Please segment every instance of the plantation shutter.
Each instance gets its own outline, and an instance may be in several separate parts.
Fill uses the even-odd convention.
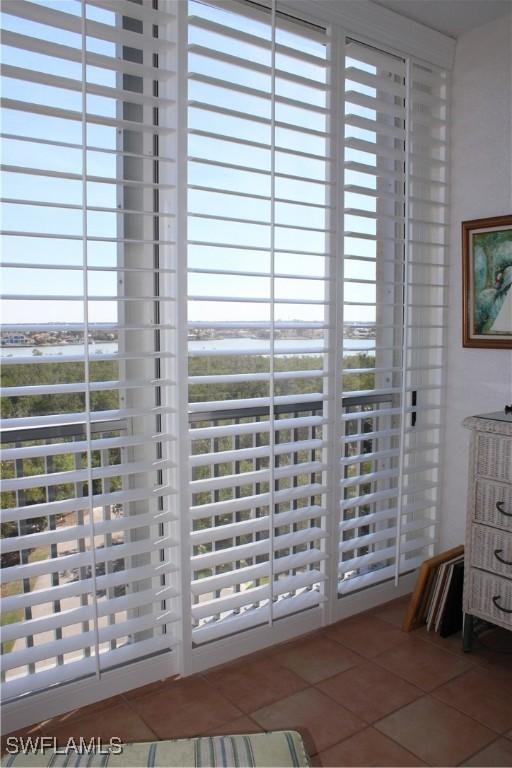
[[[403,387],[408,394],[407,409],[409,416],[403,440],[402,472],[403,482],[401,513],[398,519],[397,571],[409,571],[415,567],[419,556],[427,554],[417,546],[421,537],[438,542],[437,527],[439,523],[443,390],[446,361],[448,238],[448,121],[447,72],[412,61],[408,73],[408,157],[406,253],[406,336]]]
[[[146,661],[156,662],[161,677],[198,670],[243,644],[239,633],[249,629],[247,646],[285,638],[345,615],[355,593],[413,571],[436,545],[446,307],[447,141],[446,72],[347,38],[335,23],[327,28],[280,0],[5,0],[2,7],[2,252],[4,324],[2,339],[2,678],[4,702],[76,679],[96,680],[108,694],[108,673],[119,667],[142,670],[133,685],[145,683]],[[188,353],[188,381],[181,361]]]
[[[445,83],[443,74],[350,40],[346,44],[345,77],[345,127],[344,346],[343,390],[346,404],[343,414],[343,443],[338,593],[344,595],[415,569],[427,556],[436,540],[435,530],[438,493],[442,355],[445,312],[446,147]]]
[[[274,621],[321,604],[324,599],[326,424],[329,272],[328,115],[329,102],[327,37],[325,30],[281,14],[279,5],[269,8],[241,2],[203,3],[189,2],[189,161],[188,165],[189,355],[189,394],[191,454],[191,505],[192,639],[195,645]]]
[[[174,4],[117,0],[67,0],[40,2],[8,0],[2,4],[3,277],[4,321],[13,348],[2,347],[3,362],[2,623],[3,700],[87,676],[174,648],[177,641],[177,563],[174,392],[177,377],[175,357],[175,104],[176,92]]]

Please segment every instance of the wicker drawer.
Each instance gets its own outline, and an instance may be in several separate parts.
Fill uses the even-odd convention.
[[[512,482],[512,440],[507,437],[503,437],[482,432],[477,433],[477,474],[493,478],[507,482]]]
[[[512,629],[512,580],[471,568],[468,577],[468,588],[465,592],[465,611],[489,620],[489,621]]]
[[[485,526],[477,525],[473,525],[471,532],[471,548],[470,565],[512,578],[512,532],[501,531]]]
[[[512,485],[507,485],[484,480],[478,479],[476,483],[475,496],[475,502],[473,516],[475,522],[487,524],[507,530],[512,531]]]

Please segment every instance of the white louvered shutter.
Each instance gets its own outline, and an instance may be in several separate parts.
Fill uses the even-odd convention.
[[[344,414],[338,593],[342,596],[415,569],[425,558],[434,544],[438,491],[442,356],[445,301],[446,124],[445,75],[350,40],[346,44],[345,105],[344,366],[343,372]]]
[[[5,0],[2,6],[2,246],[3,294],[2,680],[4,700],[93,676],[136,661],[143,681],[146,661],[162,660],[161,676],[197,670],[241,651],[243,630],[253,647],[300,633],[346,614],[361,590],[395,579],[417,567],[436,544],[445,316],[447,189],[447,78],[434,67],[349,39],[341,29],[301,18],[320,4],[260,0]],[[188,382],[180,362],[188,352]]]
[[[446,362],[448,239],[449,203],[448,186],[448,77],[445,71],[412,61],[409,65],[407,81],[408,119],[408,154],[406,256],[407,262],[406,295],[406,356],[403,375],[403,386],[407,396],[407,426],[403,438],[403,490],[397,547],[398,571],[403,572],[415,568],[419,559],[424,559],[426,552],[420,548],[421,538],[438,540],[437,527],[439,520],[443,392]]]
[[[198,644],[271,622],[323,602],[325,519],[326,375],[328,300],[328,66],[326,31],[292,19],[273,9],[240,2],[189,3],[189,223],[189,379],[191,458],[192,640]]]
[[[159,11],[149,1],[101,0],[27,2],[8,0],[2,4],[2,61],[3,331],[27,348],[2,348],[3,375],[2,612],[2,672],[4,700],[93,674],[173,648],[178,640],[175,572],[179,561],[176,533],[174,412],[175,354],[175,32],[174,3],[165,2]]]

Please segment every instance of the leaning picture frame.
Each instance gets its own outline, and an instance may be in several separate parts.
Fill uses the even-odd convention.
[[[512,215],[501,216],[467,221],[462,222],[463,323],[463,347],[512,349]]]
[[[464,554],[464,545],[459,545],[455,547],[438,554],[424,561],[419,569],[414,590],[411,595],[406,613],[403,621],[402,630],[406,632],[416,629],[425,624],[430,603],[432,598],[439,567],[444,563],[461,558]]]

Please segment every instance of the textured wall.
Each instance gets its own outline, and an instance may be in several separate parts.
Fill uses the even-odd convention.
[[[512,213],[512,12],[464,35],[457,42],[452,84],[451,184],[452,197],[449,290],[445,454],[441,516],[441,549],[463,542],[467,485],[468,432],[460,426],[465,416],[501,409],[506,402],[512,402],[512,351],[461,348],[461,260],[460,223],[464,220]]]

